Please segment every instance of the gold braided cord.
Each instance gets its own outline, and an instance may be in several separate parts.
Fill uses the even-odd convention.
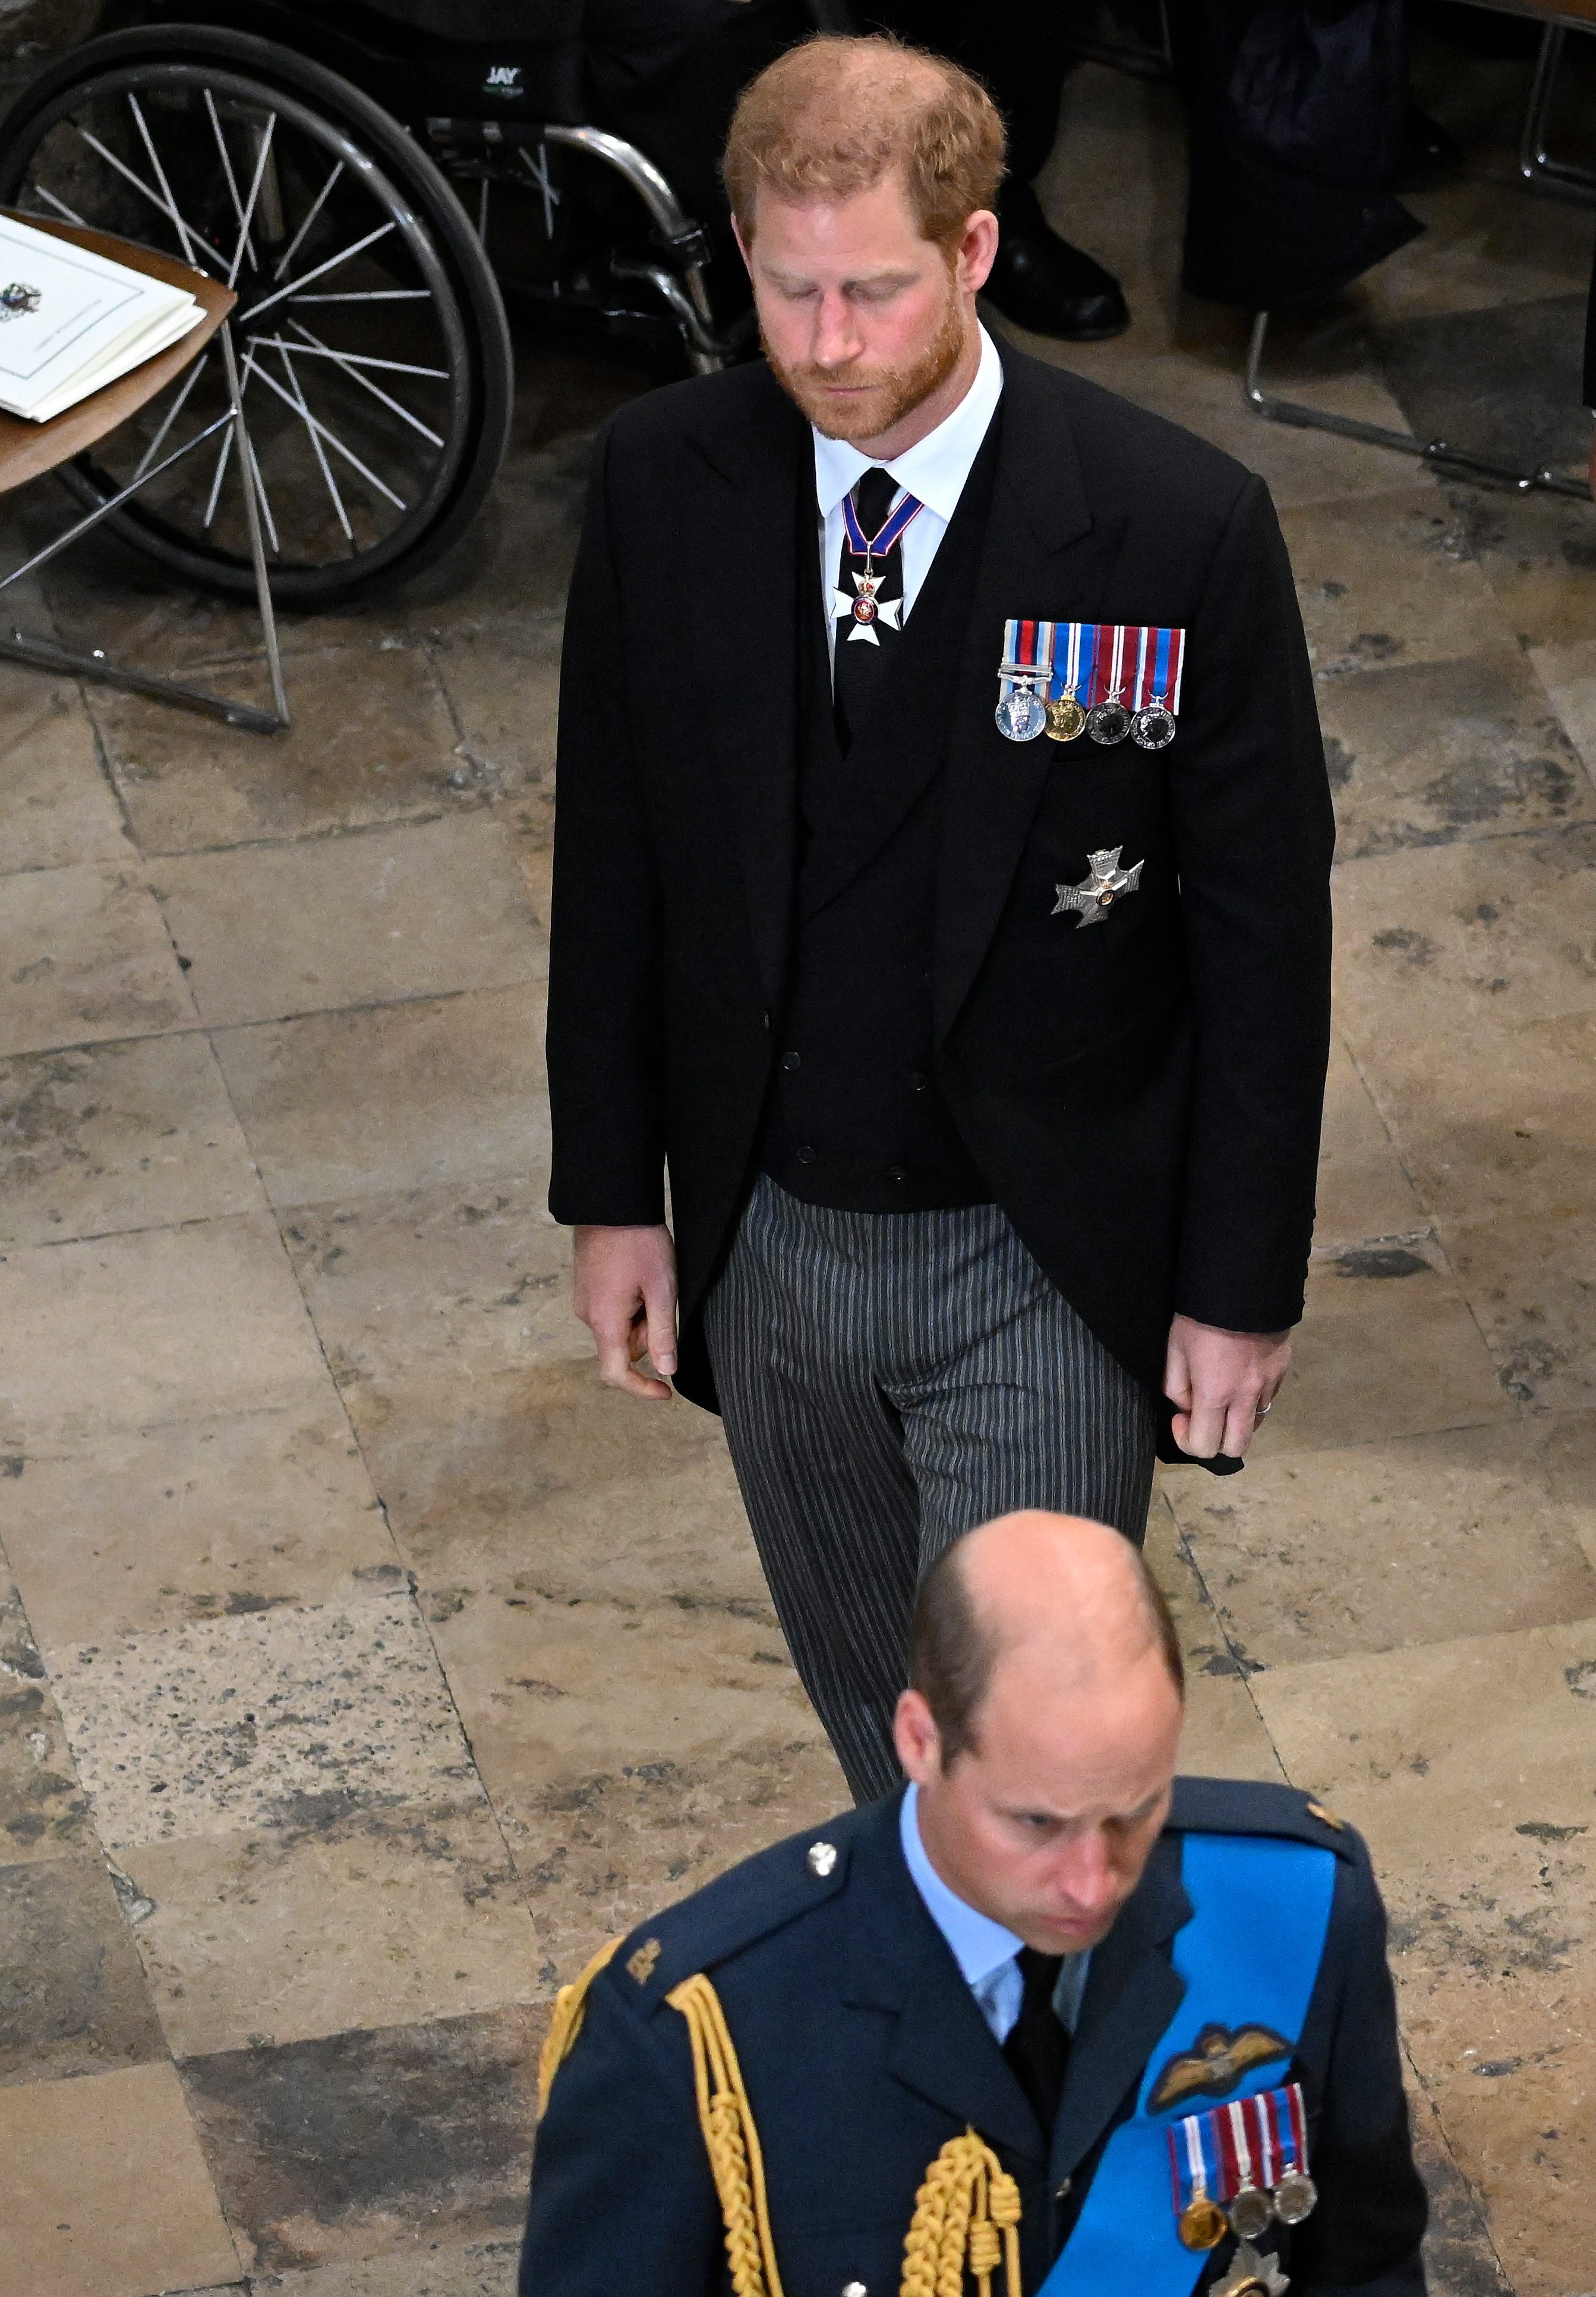
[[[1007,2297],[1022,2297],[1018,2235],[1021,2208],[1018,2186],[971,2127],[962,2136],[949,2139],[930,2168],[917,2197],[916,2211],[905,2244],[901,2297],[962,2297],[967,2263],[976,2279],[981,2297],[991,2297],[991,2279],[1000,2262],[1005,2266]]]
[[[577,1980],[558,1989],[549,2029],[540,2052],[539,2071],[539,2116],[546,2112],[555,2078],[579,2035],[585,2013],[586,1996],[594,1979],[612,1958],[623,1939],[617,1936],[593,1956]]]
[[[699,2115],[721,2211],[734,2297],[784,2297],[769,2214],[761,2150],[736,2052],[719,1998],[708,1979],[700,1972],[682,1981],[667,1995],[666,2001],[681,2013],[688,2025]]]

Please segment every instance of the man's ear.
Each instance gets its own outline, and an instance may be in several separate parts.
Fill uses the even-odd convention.
[[[927,1701],[919,1691],[910,1688],[901,1692],[895,1713],[893,1728],[894,1746],[905,1774],[923,1788],[942,1774],[942,1751],[940,1733]]]
[[[994,262],[999,243],[1000,227],[997,216],[991,210],[975,210],[967,219],[957,252],[957,268],[959,289],[973,295],[984,285]]]

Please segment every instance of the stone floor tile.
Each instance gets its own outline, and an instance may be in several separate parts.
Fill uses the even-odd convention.
[[[1558,829],[1391,853],[1337,866],[1334,888],[1337,926],[1337,1023],[1378,1100],[1384,1047],[1428,1045],[1437,1064],[1466,1065],[1471,1032],[1481,1018],[1501,1029],[1596,1009],[1596,827],[1581,823]]]
[[[1596,787],[1548,703],[1544,689],[1521,655],[1497,647],[1462,661],[1419,663],[1320,682],[1320,706],[1337,819],[1337,854],[1344,861],[1405,846],[1428,846],[1596,816]]]
[[[0,1865],[29,1859],[52,1859],[95,1844],[87,1799],[78,1784],[60,1715],[48,1684],[45,1666],[14,1587],[0,1575]]]
[[[0,2256],[0,2291],[4,2297],[144,2297],[233,2282],[239,2266],[173,2067],[166,2062],[0,2089],[0,2220],[6,2233]]]
[[[1590,769],[1596,770],[1596,641],[1584,638],[1569,643],[1533,646],[1527,656],[1573,744]]]
[[[101,767],[89,720],[76,690],[70,686],[54,686],[37,673],[8,667],[0,671],[0,855],[4,871],[45,869],[93,861],[133,863],[136,858],[116,797]]]
[[[1570,207],[1503,195],[1500,181],[1477,173],[1478,138],[1469,135],[1469,169],[1461,180],[1420,193],[1403,194],[1403,202],[1427,226],[1424,234],[1375,267],[1358,282],[1358,297],[1378,320],[1388,323],[1437,314],[1493,309],[1510,321],[1510,307],[1541,301],[1589,283],[1589,258],[1577,214]]]
[[[390,2256],[331,2264],[306,2271],[253,2277],[251,2297],[514,2297],[519,2253],[519,2240],[457,2243],[440,2242],[419,2229],[410,2250]]]
[[[0,2086],[96,2073],[165,2058],[168,2052],[133,1939],[104,1865],[97,1857],[80,1855],[0,1867]]]
[[[120,1860],[137,1894],[153,1908],[139,1926],[139,1945],[169,2045],[179,2058],[365,2029],[411,2024],[531,2000],[542,1993],[533,1934],[502,1838],[485,1802],[452,1809],[361,1806],[336,1791],[309,1795],[299,1815],[276,1826],[128,1848]]]
[[[217,1835],[366,1807],[471,1806],[481,1792],[432,1646],[409,1594],[375,1594],[348,1606],[284,1609],[182,1626],[66,1648],[53,1656],[52,1678],[83,1784],[92,1799],[102,1838],[113,1852],[196,1835]]]
[[[1592,1076],[1596,1072],[1596,1014],[1584,1013],[1505,1027],[1483,1016],[1455,1048],[1386,1034],[1371,1050],[1380,1107],[1420,1197],[1432,1214],[1444,1220],[1469,1220],[1515,1212],[1537,1214],[1575,1211],[1596,1198],[1596,1146],[1592,1136]]]
[[[154,872],[157,888],[205,1023],[218,1026],[460,990],[501,987],[539,977],[546,969],[546,946],[534,929],[520,878],[497,820],[480,814],[344,836],[165,858]]]
[[[1410,2098],[1415,2159],[1429,2195],[1430,2219],[1423,2247],[1428,2297],[1512,2297],[1491,2239],[1482,2200],[1460,2170],[1431,2100],[1422,2093]]]
[[[1344,1042],[1337,1037],[1332,1044],[1328,1072],[1317,1189],[1316,1246],[1323,1251],[1376,1239],[1403,1236],[1428,1225],[1428,1214],[1415,1190],[1385,1122]]]
[[[1442,1233],[1460,1286],[1486,1338],[1508,1395],[1544,1410],[1584,1409],[1596,1404],[1596,1215],[1587,1210],[1443,1225]]]
[[[1519,496],[1500,488],[1475,487],[1450,475],[1442,482],[1444,498],[1453,519],[1458,547],[1477,561],[1501,603],[1516,637],[1527,647],[1576,646],[1590,638],[1587,582],[1596,561],[1596,529],[1590,503],[1543,492]]]
[[[1441,311],[1378,326],[1376,332],[1383,375],[1414,432],[1426,440],[1443,437],[1464,450],[1523,471],[1544,468],[1583,480],[1588,465],[1590,427],[1580,402],[1582,355],[1589,276],[1562,284],[1559,292],[1514,305],[1508,325],[1498,310]]]
[[[696,1597],[689,1605],[661,1600],[520,1596],[502,1583],[423,1589],[422,1598],[474,1757],[529,1892],[540,1972],[569,1980],[601,1941],[765,1843],[848,1805],[847,1792],[768,1610],[736,1598]]]
[[[177,1420],[194,1421],[291,1404],[298,1409],[325,1372],[314,1335],[270,1216],[264,1213],[51,1247],[37,1247],[0,1254],[0,1435],[13,1453],[79,1448],[88,1436]]]
[[[461,729],[461,754],[473,773],[473,786],[545,814],[551,828],[562,618],[553,613],[527,621],[513,645],[485,643],[475,631],[465,629],[434,650],[433,665]]]
[[[46,1650],[201,1618],[255,1614],[282,1605],[339,1601],[403,1581],[391,1538],[333,1383],[324,1376],[259,1411],[95,1435],[81,1446],[32,1453],[0,1501],[0,1524],[37,1632]]]
[[[187,1028],[195,1023],[194,1008],[156,902],[138,875],[129,869],[86,863],[0,877],[0,1056]]]
[[[417,2253],[419,2243],[514,2240],[524,2218],[535,2106],[535,2068],[548,2010],[517,2006],[481,2014],[211,2055],[186,2061],[181,2073],[211,2169],[248,2266],[258,2275]],[[368,2297],[358,2279],[330,2285],[328,2297]],[[401,2280],[397,2293],[377,2280],[369,2297],[414,2297]]]
[[[546,1209],[546,1180],[499,1177],[473,1188],[442,1187],[336,1206],[300,1207],[288,1218],[284,1233],[322,1343],[362,1436],[384,1406],[372,1396],[401,1382],[473,1381],[493,1372],[591,1354],[591,1338],[569,1305],[571,1231],[555,1226]],[[448,1409],[457,1409],[457,1390],[448,1396]]]
[[[1149,1519],[1145,1553],[1175,1618],[1187,1669],[1185,1717],[1178,1767],[1184,1774],[1279,1781],[1283,1774],[1247,1686],[1246,1670],[1237,1658],[1172,1509],[1181,1470],[1161,1474]]]
[[[229,1091],[273,1202],[281,1207],[358,1198],[548,1169],[548,1117],[543,1052],[545,990],[539,982],[422,1004],[360,1009],[218,1033],[215,1044]]]
[[[1264,1667],[1596,1616],[1596,1577],[1567,1512],[1554,1503],[1531,1432],[1511,1422],[1335,1450],[1254,1457],[1246,1474],[1220,1485],[1167,1477],[1169,1500],[1217,1608],[1219,1627],[1231,1651]]]
[[[1294,569],[1312,664],[1321,684],[1372,670],[1419,663],[1461,663],[1480,655],[1498,655],[1513,644],[1511,625],[1476,560],[1465,554],[1455,517],[1432,482],[1405,485],[1394,467],[1391,491],[1286,511],[1281,523]]]
[[[555,1596],[607,1593],[687,1600],[707,1591],[765,1607],[767,1596],[718,1418],[682,1401],[646,1404],[604,1387],[589,1357],[443,1383],[424,1379],[350,1391],[360,1409],[363,1448],[403,1555],[436,1586],[508,1575],[517,1591]]]
[[[53,1241],[255,1210],[261,1202],[260,1183],[210,1045],[202,1033],[192,1033],[18,1057],[0,1063],[0,1243]]]
[[[292,727],[267,739],[249,737],[214,720],[134,695],[99,693],[92,704],[105,753],[132,827],[144,852],[162,854],[432,816],[458,809],[466,785],[455,727],[424,650],[400,638],[292,654],[284,667]],[[202,682],[230,698],[260,702],[261,671],[252,663],[210,672]]]
[[[1295,1366],[1251,1456],[1263,1460],[1276,1454],[1458,1428],[1513,1415],[1459,1285],[1446,1272],[1433,1243],[1417,1245],[1378,1243],[1345,1248],[1336,1258],[1315,1258],[1308,1271],[1306,1312],[1295,1334]]]
[[[1565,1510],[1592,1560],[1596,1563],[1596,1412],[1575,1412],[1542,1417],[1530,1423],[1538,1438],[1541,1456],[1555,1501]]]

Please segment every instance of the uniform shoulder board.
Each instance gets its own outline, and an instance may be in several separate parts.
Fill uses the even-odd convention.
[[[854,1814],[849,1813],[776,1844],[724,1873],[695,1893],[644,1923],[621,1941],[606,1969],[606,1977],[621,1998],[644,2015],[651,2014],[682,1979],[711,1969],[835,1897],[846,1882]]]
[[[1362,1854],[1362,1840],[1353,1828],[1316,1798],[1283,1783],[1186,1776],[1176,1778],[1168,1827],[1181,1832],[1279,1836],[1332,1850],[1349,1862],[1356,1862]]]

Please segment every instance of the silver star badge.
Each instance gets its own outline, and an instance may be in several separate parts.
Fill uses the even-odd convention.
[[[1078,910],[1082,927],[1103,921],[1118,899],[1139,889],[1139,876],[1145,862],[1139,861],[1128,870],[1119,868],[1121,846],[1089,854],[1089,876],[1075,886],[1056,885],[1057,899],[1052,916]]]
[[[1225,2278],[1213,2286],[1209,2297],[1283,2297],[1289,2285],[1289,2277],[1279,2270],[1277,2254],[1261,2255],[1248,2242],[1240,2243]]]
[[[851,577],[858,597],[851,598],[842,589],[834,589],[833,620],[849,620],[852,625],[847,633],[849,642],[860,641],[880,646],[876,626],[878,622],[895,630],[901,630],[901,598],[884,600],[876,596],[884,577],[881,574],[853,573]]]

